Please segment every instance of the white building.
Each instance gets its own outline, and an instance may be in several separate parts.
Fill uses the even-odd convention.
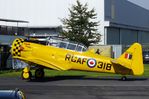
[[[148,40],[149,34],[149,11],[141,7],[126,0],[80,0],[81,2],[85,4],[87,2],[89,6],[89,9],[95,8],[95,10],[97,14],[97,21],[100,21],[99,32],[100,32],[102,36],[100,44],[130,44],[134,42],[147,43],[149,43],[149,38]],[[68,8],[69,8],[74,4],[75,4],[76,0],[1,0],[0,5],[0,9],[1,15],[0,13],[0,18],[10,19],[19,20],[24,20],[29,21],[29,24],[19,24],[19,26],[28,26],[28,27],[32,26],[39,27],[37,26],[46,27],[53,27],[62,25],[60,19],[67,17],[68,17],[69,13]],[[0,22],[1,25],[17,25],[7,22]]]

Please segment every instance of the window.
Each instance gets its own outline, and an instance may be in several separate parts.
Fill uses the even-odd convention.
[[[1,33],[2,35],[6,35],[7,33],[7,27],[5,26],[1,26]]]
[[[82,52],[84,52],[88,49],[85,48],[83,48]]]
[[[66,48],[67,47],[67,43],[61,42],[60,43],[59,47],[62,48]]]
[[[1,25],[0,27],[0,35],[1,33]]]
[[[7,27],[7,33],[8,35],[12,35],[12,27]]]
[[[82,51],[82,47],[81,46],[77,46],[76,51],[82,52],[80,51]]]
[[[23,36],[24,34],[25,29],[20,27],[19,26],[17,35]]]
[[[15,35],[17,32],[17,27],[12,27],[12,35]]]
[[[75,50],[76,46],[77,45],[72,44],[68,44],[68,45],[67,49],[74,50]]]

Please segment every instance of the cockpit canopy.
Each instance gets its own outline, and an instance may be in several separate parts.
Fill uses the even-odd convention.
[[[42,39],[33,38],[35,39],[26,40],[27,42],[31,42],[40,44],[50,46],[54,46],[60,48],[69,49],[67,50],[72,50],[80,52],[83,52],[87,50],[87,47],[82,44],[79,43],[66,40],[63,40],[59,38],[54,37],[50,37],[48,38],[40,40]]]
[[[74,42],[63,40],[57,40],[53,39],[49,41],[48,44],[48,45],[53,46],[60,48],[64,48],[70,50],[78,51],[79,52],[83,52],[87,50],[87,47],[82,44],[81,44]]]

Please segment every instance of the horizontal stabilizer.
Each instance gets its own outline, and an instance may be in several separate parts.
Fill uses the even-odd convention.
[[[122,60],[115,59],[110,61],[112,62],[112,63],[120,65],[125,67],[129,69],[131,69],[131,64],[127,62],[122,61]]]
[[[133,75],[142,75],[144,72],[144,68],[142,56],[142,47],[139,43],[135,43],[131,46],[130,47],[130,48],[123,53],[120,57],[111,61],[112,63],[121,65],[122,66],[132,70],[133,71]]]

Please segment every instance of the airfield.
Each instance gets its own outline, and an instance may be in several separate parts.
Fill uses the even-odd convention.
[[[34,79],[30,81],[21,80],[21,78],[17,77],[7,77],[9,78],[1,77],[0,80],[0,87],[1,91],[2,89],[9,90],[17,88],[21,89],[25,94],[27,98],[28,99],[149,99],[149,79],[141,77],[139,78],[133,78],[129,77],[127,81],[121,81],[119,77],[109,77],[89,78],[84,78],[81,76],[59,76],[55,77],[51,77],[53,78],[47,77],[40,81],[34,80]]]

